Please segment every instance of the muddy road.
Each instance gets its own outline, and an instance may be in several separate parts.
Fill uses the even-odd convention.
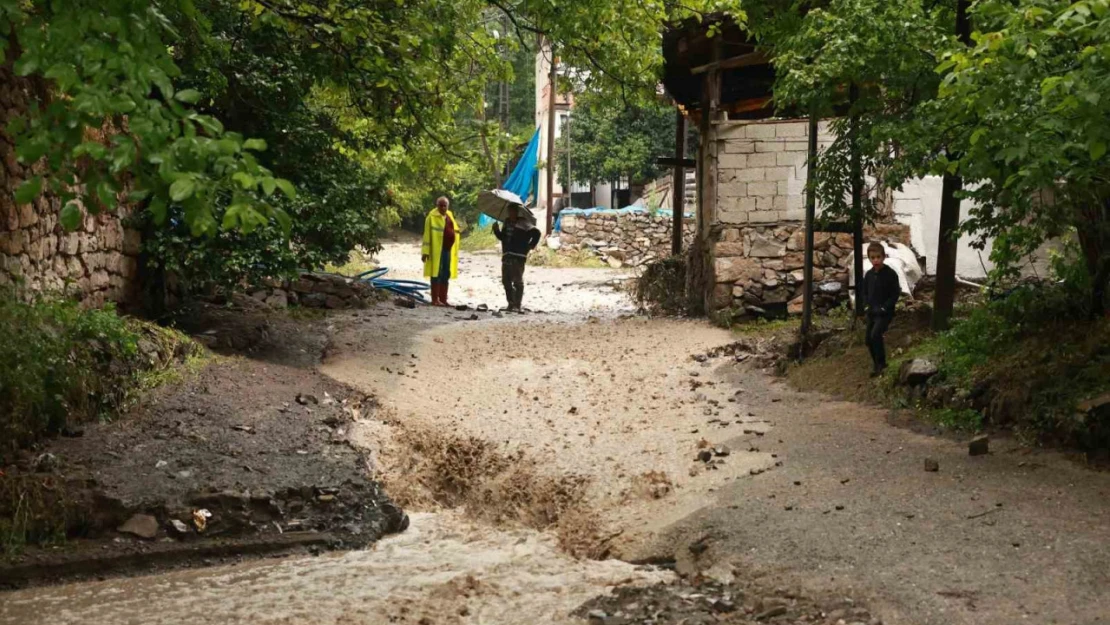
[[[0,623],[150,623],[183,621],[275,623],[581,623],[596,606],[593,622],[825,622],[937,625],[1040,623],[1087,625],[1106,622],[1110,605],[1110,475],[1090,472],[1056,454],[1034,452],[1009,441],[994,441],[990,456],[970,458],[961,443],[891,426],[885,411],[796,392],[719,350],[735,337],[701,322],[634,318],[613,282],[624,276],[609,270],[528,269],[525,305],[543,311],[522,316],[387,305],[334,316],[319,373],[376,397],[381,408],[355,422],[350,436],[370,455],[369,469],[411,516],[410,529],[361,551],[29,590],[0,595]],[[500,304],[496,255],[467,256],[452,303]],[[667,600],[646,587],[673,579],[671,568],[684,575],[699,573],[723,583],[708,600],[698,589],[674,590]],[[420,266],[412,245],[395,245],[382,255],[396,277],[410,277]],[[924,471],[925,457],[939,460],[940,472]],[[708,602],[704,613],[683,616],[698,601]]]

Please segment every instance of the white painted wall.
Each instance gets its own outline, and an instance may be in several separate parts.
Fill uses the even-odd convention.
[[[910,226],[913,249],[926,258],[926,270],[929,275],[935,275],[939,245],[939,222],[943,181],[940,176],[930,176],[906,183],[902,191],[894,193],[894,216],[897,221]],[[992,247],[990,240],[982,251],[973,248],[971,244],[976,237],[965,235],[960,238],[957,249],[956,276],[971,280],[982,280],[994,266],[990,259]],[[1045,277],[1048,273],[1048,260],[1052,244],[1045,244],[1029,261],[1023,269],[1023,273]],[[975,206],[974,202],[964,200],[961,205],[961,222],[968,218],[970,210]]]

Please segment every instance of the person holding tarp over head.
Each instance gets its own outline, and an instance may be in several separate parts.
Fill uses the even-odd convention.
[[[424,265],[424,276],[431,280],[431,303],[435,306],[449,306],[447,299],[450,279],[457,278],[458,264],[458,248],[459,228],[453,213],[449,210],[450,202],[446,197],[439,197],[435,207],[427,216],[425,221],[421,254]]]

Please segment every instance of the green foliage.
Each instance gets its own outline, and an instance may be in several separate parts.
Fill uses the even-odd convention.
[[[1105,311],[1105,289],[1110,277],[1110,159],[1106,154],[1110,131],[1110,39],[1110,1],[1094,0],[1066,3],[1048,0],[1024,0],[1016,5],[1010,1],[984,0],[973,5],[974,46],[953,50],[938,69],[945,74],[935,108],[929,111],[935,117],[934,128],[942,128],[962,156],[948,163],[938,162],[977,184],[966,194],[978,203],[963,228],[980,236],[980,243],[994,236],[992,260],[1010,268],[1045,241],[1075,227],[1090,279],[1092,313]]]
[[[286,213],[269,201],[266,189],[279,186],[291,195],[293,189],[260,164],[254,152],[265,147],[225,128],[217,118],[200,113],[193,106],[201,97],[195,90],[176,91],[172,81],[181,74],[165,42],[174,36],[165,5],[192,13],[191,1],[159,3],[136,0],[55,3],[6,0],[0,3],[0,42],[17,75],[48,82],[51,97],[39,100],[28,112],[11,120],[8,129],[15,139],[17,156],[27,167],[42,160],[47,166],[45,173],[23,182],[16,198],[25,204],[47,188],[65,204],[61,222],[70,229],[80,222],[81,206],[93,213],[114,210],[120,201],[146,201],[155,221],[165,223],[167,205],[178,207],[192,235],[212,235],[222,228],[212,209],[221,200],[235,208],[230,219],[224,218],[223,227],[249,231],[272,220],[288,226]]]
[[[499,242],[492,232],[492,228],[475,228],[463,234],[459,250],[467,252],[473,252],[497,248]]]
[[[674,153],[675,117],[673,106],[656,101],[630,108],[623,102],[596,94],[588,94],[578,98],[570,124],[570,147],[574,182],[591,184],[627,178],[632,184],[640,184],[654,179],[664,172],[655,162],[658,157]],[[560,139],[559,149],[565,153],[567,147],[565,134]],[[565,167],[560,170],[565,185]]]
[[[45,433],[59,431],[68,423],[94,418],[118,404],[124,396],[117,377],[108,374],[111,366],[136,358],[138,333],[110,308],[99,310],[81,310],[76,303],[56,300],[44,300],[30,304],[17,300],[9,293],[0,293],[0,334],[20,339],[0,342],[0,422],[1,457]]]

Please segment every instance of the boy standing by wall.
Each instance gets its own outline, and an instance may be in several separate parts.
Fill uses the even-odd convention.
[[[901,289],[897,273],[885,263],[886,253],[882,243],[874,242],[868,246],[867,255],[873,267],[864,275],[863,292],[866,309],[867,320],[866,341],[874,366],[872,377],[878,377],[887,368],[884,335],[893,320],[896,305]]]

